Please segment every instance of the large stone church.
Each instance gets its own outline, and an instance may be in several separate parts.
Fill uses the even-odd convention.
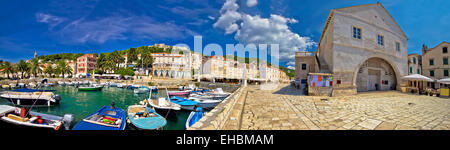
[[[308,65],[317,66],[320,71],[312,72],[306,77],[299,72],[310,71],[297,67],[295,72],[300,74],[295,79],[304,81],[309,78],[307,83],[315,86],[319,85],[325,87],[329,87],[329,95],[345,95],[365,91],[396,90],[400,89],[401,77],[408,74],[408,70],[407,37],[396,22],[384,7],[379,3],[374,4],[362,5],[331,10],[325,24],[316,53],[310,56],[296,56],[296,66]],[[330,77],[314,77],[315,80],[320,79],[331,83],[321,84],[312,84],[313,80],[311,73],[322,73],[330,75]],[[313,57],[317,60],[311,64],[307,64],[302,60],[306,57]]]

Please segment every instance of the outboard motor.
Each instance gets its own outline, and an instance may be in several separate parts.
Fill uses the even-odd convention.
[[[70,128],[71,124],[74,119],[73,114],[65,114],[63,117],[63,124],[65,128],[65,130],[70,130]]]
[[[40,82],[43,84],[48,83],[48,80],[46,79],[44,79]]]
[[[59,103],[61,99],[61,96],[57,94],[53,95],[52,98],[56,100],[56,103]]]

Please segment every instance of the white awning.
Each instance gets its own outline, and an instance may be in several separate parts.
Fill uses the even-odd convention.
[[[450,78],[447,78],[443,79],[436,81],[440,83],[450,84]]]
[[[410,80],[423,81],[433,82],[434,80],[425,76],[417,74],[414,74],[410,75],[402,77],[402,79]]]

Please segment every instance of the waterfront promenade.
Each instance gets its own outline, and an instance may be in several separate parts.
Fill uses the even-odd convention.
[[[396,91],[374,92],[361,93],[357,95],[334,97],[304,96],[301,91],[294,88],[288,85],[280,85],[277,89],[268,91],[262,90],[256,85],[247,86],[240,97],[232,109],[229,118],[224,125],[223,129],[236,130],[418,130],[450,130],[450,99],[444,98],[402,93]]]

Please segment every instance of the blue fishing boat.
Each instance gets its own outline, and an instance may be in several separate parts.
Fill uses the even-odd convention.
[[[194,109],[198,104],[198,102],[183,98],[175,96],[174,96],[170,98],[170,101],[181,106],[182,109],[187,110],[194,110]]]
[[[135,126],[137,129],[144,130],[155,130],[162,129],[167,123],[166,119],[160,115],[154,110],[142,105],[133,105],[128,107],[128,118],[131,124]]]
[[[198,107],[194,110],[196,111],[192,111],[189,116],[187,120],[186,119],[186,123],[185,125],[186,129],[187,129],[193,125],[198,121],[204,116],[204,113],[202,107]]]
[[[100,109],[94,113],[90,115],[81,121],[77,124],[75,126],[72,130],[124,130],[126,125],[125,121],[126,117],[125,111],[119,108],[114,107],[114,105],[110,106],[105,106]]]

